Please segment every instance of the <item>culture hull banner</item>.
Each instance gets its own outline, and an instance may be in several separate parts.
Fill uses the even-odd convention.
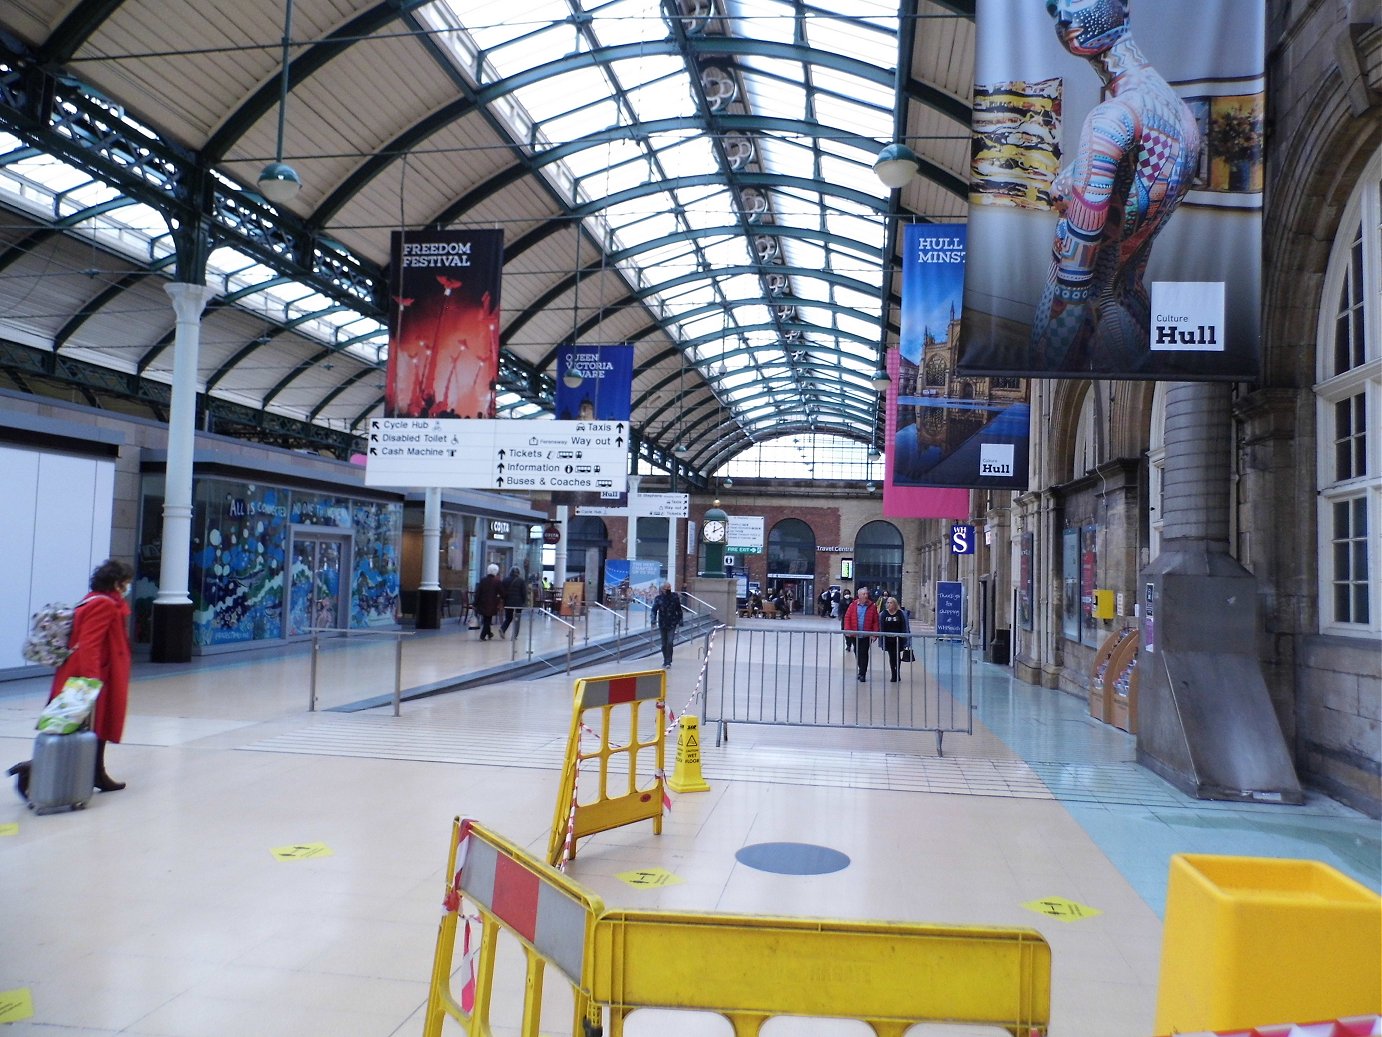
[[[966,231],[965,225],[915,224],[904,227],[900,343],[896,355],[889,358],[887,492],[906,488],[951,487],[1009,490],[1027,488],[1029,417],[1026,380],[1010,375],[957,377],[956,354],[964,338],[959,315],[965,277]]]
[[[558,347],[555,380],[555,405],[557,419],[580,420],[584,419],[626,421],[630,419],[633,369],[633,346],[629,344],[576,346],[568,344]],[[567,384],[568,376],[574,373],[580,381],[573,385]]]
[[[503,238],[501,230],[430,230],[393,232],[391,248],[389,360],[386,373],[385,416],[392,418],[494,418],[498,365]]]
[[[966,373],[1177,380],[1250,379],[1258,373],[1261,294],[1265,4],[1251,0],[978,0],[968,251],[959,370]]]

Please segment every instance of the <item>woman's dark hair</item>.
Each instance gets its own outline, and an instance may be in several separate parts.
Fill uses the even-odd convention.
[[[91,591],[106,592],[114,590],[121,584],[132,579],[134,574],[132,567],[125,562],[113,559],[108,559],[100,564],[93,572],[90,579],[90,587]]]

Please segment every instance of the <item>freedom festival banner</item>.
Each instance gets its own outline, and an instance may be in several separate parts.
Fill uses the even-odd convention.
[[[904,227],[900,346],[889,358],[887,481],[885,485],[885,513],[918,517],[966,517],[968,493],[960,493],[965,508],[944,514],[919,515],[902,503],[902,493],[926,488],[945,487],[1024,490],[1028,477],[1029,410],[1026,380],[1012,376],[963,376],[956,371],[956,359],[965,337],[960,315],[965,279],[967,234],[965,224],[914,224]],[[896,511],[889,508],[888,493],[897,498]]]
[[[385,418],[494,418],[499,358],[500,300],[503,244],[502,230],[457,230],[396,231],[392,233],[390,278],[391,318],[385,392]]]
[[[1251,379],[1258,373],[1261,293],[1265,4],[1254,0],[978,0],[967,272],[959,369],[970,373],[1175,380]]]

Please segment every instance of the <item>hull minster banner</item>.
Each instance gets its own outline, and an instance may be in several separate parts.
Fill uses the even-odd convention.
[[[959,370],[970,373],[1181,380],[1248,379],[1258,373],[1263,159],[1265,3],[1248,0],[978,0],[968,256]]]
[[[1026,380],[1015,376],[962,376],[956,373],[956,357],[965,339],[959,316],[965,278],[966,228],[963,224],[915,224],[904,227],[900,343],[889,359],[887,487],[894,509],[885,495],[885,513],[911,516],[915,512],[901,502],[915,490],[937,488],[1026,489],[1028,472],[1029,416]]]

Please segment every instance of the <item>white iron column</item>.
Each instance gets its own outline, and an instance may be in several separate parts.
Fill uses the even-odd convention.
[[[439,629],[441,624],[441,608],[442,592],[439,581],[439,564],[441,517],[441,488],[428,486],[424,491],[424,515],[421,551],[421,569],[415,625],[417,629]]]
[[[172,302],[176,319],[172,390],[170,404],[161,547],[161,562],[158,593],[153,606],[151,662],[185,662],[191,659],[193,615],[189,587],[193,476],[200,317],[207,300],[215,293],[208,286],[177,281],[164,286]]]

